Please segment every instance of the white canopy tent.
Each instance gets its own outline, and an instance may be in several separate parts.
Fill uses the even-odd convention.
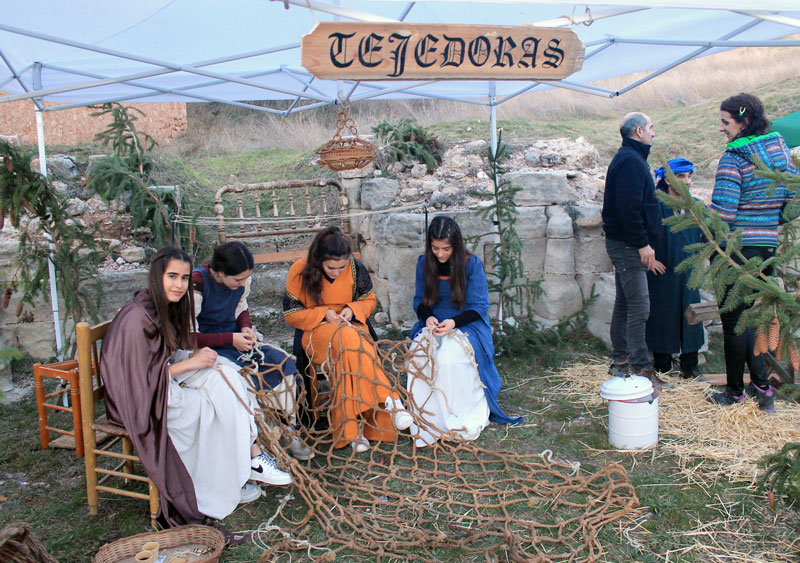
[[[744,46],[800,46],[800,40],[780,39],[800,31],[800,6],[797,0],[639,0],[576,3],[539,0],[511,0],[487,2],[440,0],[405,2],[382,0],[139,0],[134,2],[86,0],[4,0],[0,25],[0,92],[0,103],[31,98],[36,106],[40,159],[43,175],[46,167],[42,113],[113,101],[140,102],[219,102],[265,112],[284,113],[311,109],[325,104],[381,98],[423,98],[452,100],[488,106],[494,145],[496,105],[539,87],[558,87],[606,97],[617,96],[692,58]],[[560,81],[319,81],[300,65],[300,38],[318,22],[336,19],[362,21],[401,21],[422,23],[504,25],[532,24],[547,27],[571,26],[587,48],[582,71]],[[646,76],[614,91],[592,85],[594,81],[650,70]],[[248,103],[260,100],[289,100],[288,109],[280,110]],[[63,103],[58,106],[43,106],[43,101]],[[51,301],[58,306],[54,288]]]

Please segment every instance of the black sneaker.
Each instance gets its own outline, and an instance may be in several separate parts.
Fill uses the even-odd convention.
[[[744,393],[740,395],[734,395],[727,387],[724,391],[713,393],[707,397],[707,400],[712,403],[727,406],[737,404],[744,403],[746,399],[746,395]]]
[[[680,376],[684,379],[698,379],[702,377],[702,373],[700,372],[699,368],[695,367],[690,369],[681,369]]]
[[[768,413],[775,413],[776,411],[774,403],[774,392],[772,386],[768,385],[767,389],[762,389],[753,383],[751,382],[745,390],[746,394],[757,401],[760,411]]]
[[[630,375],[630,363],[626,361],[627,362],[621,363],[612,362],[607,373],[611,376],[618,377],[624,377]]]
[[[654,389],[657,395],[663,389],[673,389],[674,385],[665,381],[660,378],[653,367],[640,370],[634,373],[634,375],[646,377],[650,381]]]

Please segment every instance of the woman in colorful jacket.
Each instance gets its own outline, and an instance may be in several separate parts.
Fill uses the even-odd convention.
[[[769,123],[760,100],[753,95],[742,93],[724,100],[720,107],[720,131],[726,135],[728,145],[718,164],[711,206],[730,227],[732,235],[740,230],[742,237],[741,255],[747,260],[756,256],[766,260],[774,256],[778,242],[778,226],[782,221],[782,210],[793,194],[785,184],[778,184],[758,173],[757,163],[761,163],[771,170],[799,174],[786,144],[780,133],[769,133]],[[728,405],[744,402],[747,395],[755,398],[763,412],[774,412],[774,395],[765,370],[762,356],[755,356],[753,350],[755,335],[752,326],[740,334],[735,334],[735,328],[747,305],[743,304],[720,315],[723,328],[727,383],[725,391],[711,395],[710,400],[719,404]],[[751,382],[746,391],[742,382],[745,363],[749,368]],[[720,309],[724,306],[730,290],[730,285],[721,296]],[[773,270],[767,267],[763,272],[769,276]]]

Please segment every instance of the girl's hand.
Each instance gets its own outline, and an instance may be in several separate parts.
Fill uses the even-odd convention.
[[[335,324],[341,324],[343,320],[342,316],[338,314],[332,309],[328,309],[325,315],[325,320],[330,323]]]
[[[233,333],[233,346],[240,352],[249,352],[253,347],[255,342],[255,338],[244,332],[239,333]]]
[[[437,324],[433,331],[433,334],[439,336],[443,336],[447,334],[452,331],[455,327],[455,323],[453,319],[447,319]]]
[[[205,347],[192,353],[190,357],[186,362],[190,362],[189,367],[192,369],[199,369],[211,367],[216,363],[217,357],[217,352],[210,348]]]
[[[433,316],[429,316],[426,321],[425,326],[429,328],[435,328],[439,323],[438,319],[437,319]]]
[[[348,307],[346,307],[341,311],[340,316],[344,321],[349,322],[352,320],[353,316],[353,310]]]
[[[244,327],[241,332],[254,342],[258,341],[258,336],[254,328],[250,327]]]

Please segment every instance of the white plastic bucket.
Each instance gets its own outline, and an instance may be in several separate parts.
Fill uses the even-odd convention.
[[[653,386],[646,377],[638,376],[629,377],[615,377],[603,383],[600,392],[601,397],[609,401],[608,414],[609,441],[612,446],[618,449],[645,449],[654,447],[658,440],[658,398],[654,396]]]

